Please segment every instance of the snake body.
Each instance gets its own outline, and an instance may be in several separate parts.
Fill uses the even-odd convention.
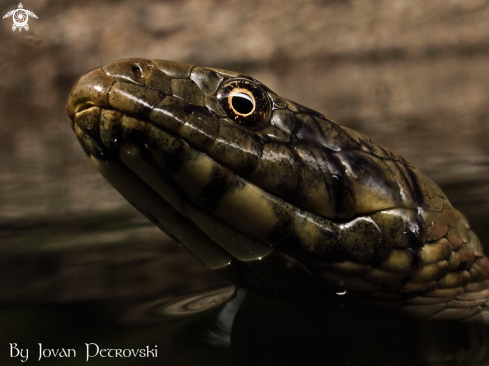
[[[114,62],[85,74],[73,87],[66,107],[71,125],[84,150],[107,180],[142,213],[212,269],[218,271],[237,286],[287,298],[334,303],[338,301],[373,307],[390,307],[419,318],[464,319],[480,314],[489,296],[489,263],[476,236],[461,213],[454,209],[438,186],[404,159],[359,133],[328,120],[321,114],[279,96],[253,78],[230,71],[159,60],[129,59]]]

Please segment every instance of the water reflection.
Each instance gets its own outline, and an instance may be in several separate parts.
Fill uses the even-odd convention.
[[[142,349],[147,347],[157,350],[157,357],[135,358],[105,358],[94,356],[90,358],[90,365],[230,365],[234,366],[279,365],[368,365],[374,366],[447,365],[480,365],[487,360],[487,327],[481,323],[445,322],[424,322],[378,314],[366,314],[362,311],[307,304],[296,304],[263,297],[253,292],[233,291],[229,286],[190,293],[177,299],[156,301],[135,305],[88,303],[73,305],[40,306],[0,310],[0,321],[4,330],[10,331],[9,343],[15,340],[18,346],[31,350],[31,360],[38,359],[38,341],[44,349],[71,348],[76,350],[77,356],[69,359],[41,358],[39,365],[71,365],[86,364],[86,342],[95,344],[101,349]],[[19,364],[20,360],[1,355],[12,364]]]
[[[217,345],[226,346],[225,342],[216,344],[213,331],[222,319],[223,311],[229,303],[236,314],[233,323],[228,311],[225,327],[232,327],[229,345],[232,353],[232,365],[316,365],[320,364],[347,365],[479,365],[485,359],[487,346],[487,328],[483,323],[445,322],[426,322],[386,315],[383,311],[376,314],[366,314],[360,311],[340,307],[334,308],[311,304],[295,304],[264,297],[252,292],[238,292],[227,304],[221,301],[231,295],[228,287],[196,294],[154,307],[151,313],[160,315],[160,321],[167,321],[177,316],[183,326],[174,334],[182,343],[194,344],[198,343],[223,354],[228,350],[213,348]],[[197,312],[195,304],[205,316],[196,318]]]
[[[161,320],[178,317],[184,326],[173,335],[183,341],[193,340],[211,349],[217,345],[214,337],[216,333],[212,331],[222,319],[223,312],[230,303],[233,311],[228,312],[224,325],[231,328],[229,347],[232,353],[232,365],[316,365],[320,364],[341,365],[477,365],[482,363],[486,354],[487,344],[487,328],[483,323],[445,322],[426,322],[387,315],[383,312],[373,314],[341,307],[329,308],[323,305],[290,303],[262,296],[253,292],[239,292],[226,303],[221,304],[222,300],[230,295],[230,288],[190,295],[185,299],[157,306],[152,312],[161,316]],[[207,314],[197,318],[195,304],[202,305],[201,312]],[[234,310],[235,314],[234,322],[229,321]],[[208,308],[214,303],[214,311]],[[189,324],[185,319],[193,319]],[[228,352],[221,348],[222,353]],[[218,345],[225,346],[224,342]]]
[[[341,308],[328,308],[316,305],[287,304],[269,299],[265,300],[251,293],[237,313],[232,333],[232,346],[234,365],[316,365],[320,364],[337,365],[464,365],[478,364],[482,360],[485,353],[487,339],[485,326],[479,323],[448,323],[418,322],[410,319],[391,316],[382,313],[374,314],[366,314],[357,310]]]

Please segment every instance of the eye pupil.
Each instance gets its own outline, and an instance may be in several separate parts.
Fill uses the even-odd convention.
[[[270,122],[271,108],[270,101],[266,92],[256,81],[245,78],[236,78],[226,80],[215,94],[225,115],[239,125],[254,131],[260,131]]]
[[[232,106],[236,111],[237,112],[244,115],[248,114],[252,112],[254,108],[254,102],[252,98],[248,95],[244,93],[240,92],[238,92],[232,96],[232,101],[231,99]]]

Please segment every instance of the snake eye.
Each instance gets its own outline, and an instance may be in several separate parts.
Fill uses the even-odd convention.
[[[224,83],[217,93],[217,97],[223,109],[229,117],[241,125],[255,131],[263,129],[270,119],[271,105],[269,98],[263,89],[258,85],[252,81],[247,79],[231,79]]]

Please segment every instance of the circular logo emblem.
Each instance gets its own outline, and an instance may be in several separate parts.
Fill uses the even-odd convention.
[[[25,27],[27,31],[28,29],[28,24],[27,26],[28,18],[28,13],[23,9],[19,9],[15,10],[12,17],[13,17],[14,26],[18,27],[19,28],[23,28]]]
[[[12,16],[14,25],[13,23],[12,30],[14,31],[17,29],[21,30],[24,29],[27,31],[29,30],[28,21],[29,15],[34,18],[38,19],[37,15],[32,12],[28,10],[23,9],[23,7],[22,3],[19,3],[18,8],[9,12],[3,16],[3,19],[7,18],[11,16]]]

